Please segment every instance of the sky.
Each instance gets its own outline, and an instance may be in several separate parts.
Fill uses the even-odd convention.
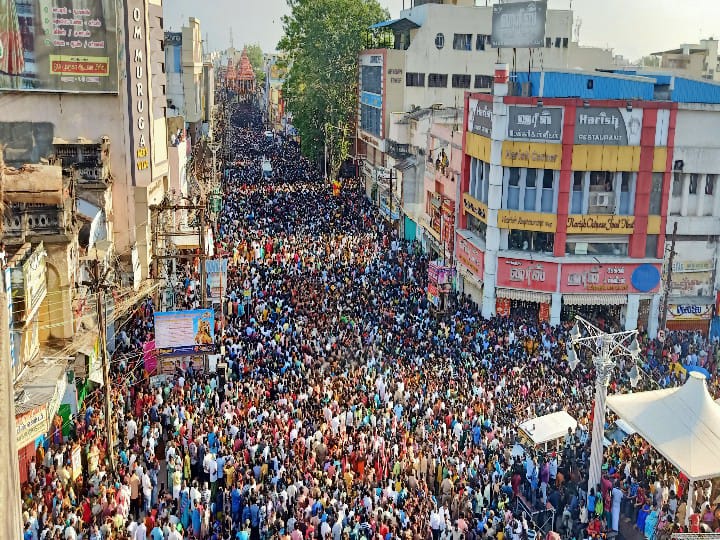
[[[689,0],[682,3],[677,0],[549,0],[549,9],[568,9],[571,4],[577,18],[581,20],[580,45],[608,47],[632,61],[652,52],[678,47],[682,43],[696,43],[702,38],[712,37],[720,38],[720,3],[716,0]],[[210,50],[225,49],[230,43],[230,30],[231,26],[235,46],[239,47],[246,43],[259,43],[264,51],[274,51],[282,33],[281,17],[289,11],[285,0],[164,0],[166,30],[179,30],[188,17],[194,16],[200,19],[204,39],[207,32]],[[403,6],[403,0],[378,0],[396,18]],[[476,0],[479,5],[484,5],[486,0]],[[412,0],[404,0],[408,8]]]

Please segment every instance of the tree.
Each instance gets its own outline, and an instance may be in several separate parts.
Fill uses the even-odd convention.
[[[646,67],[660,67],[660,58],[657,56],[643,56],[638,62],[641,66]]]
[[[312,160],[322,156],[325,143],[327,146],[331,178],[336,175],[343,161],[348,157],[357,111],[358,87],[358,55],[366,46],[365,39],[368,27],[390,17],[376,0],[287,0],[292,13],[283,17],[284,34],[277,47],[286,54],[282,65],[289,70],[282,90],[289,108],[293,113],[293,124],[301,134],[303,153]]]
[[[246,44],[244,47],[246,50],[248,58],[255,72],[256,78],[259,85],[263,84],[265,77],[263,52],[261,46],[257,43],[252,44]]]

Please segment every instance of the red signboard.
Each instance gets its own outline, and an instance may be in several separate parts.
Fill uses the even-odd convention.
[[[550,309],[551,307],[549,303],[539,303],[539,315],[538,317],[540,322],[549,322],[550,318]]]
[[[484,264],[484,253],[469,240],[458,234],[456,236],[456,259],[468,269],[479,280],[483,280]]]
[[[595,263],[591,264],[562,264],[560,289],[562,293],[616,293],[621,294],[642,292],[649,293],[657,291],[659,285],[660,265],[636,264],[620,264]],[[645,273],[648,267],[652,268],[657,277],[651,276],[651,281],[644,280],[648,285],[639,290],[635,286],[638,282],[637,275]]]
[[[547,292],[555,292],[558,272],[558,265],[554,263],[542,262],[520,259],[515,259],[498,257],[497,286]]]

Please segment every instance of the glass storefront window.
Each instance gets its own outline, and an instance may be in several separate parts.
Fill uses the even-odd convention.
[[[532,231],[518,230],[510,229],[508,236],[508,247],[510,250],[525,251],[541,253],[552,253],[554,249],[554,234]]]
[[[613,256],[627,256],[628,252],[628,237],[624,236],[599,238],[585,235],[568,235],[566,243],[566,255]]]
[[[475,234],[484,241],[486,236],[487,225],[478,219],[474,216],[467,214],[467,228]]]

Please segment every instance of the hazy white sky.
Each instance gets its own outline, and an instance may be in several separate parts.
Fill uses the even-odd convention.
[[[580,44],[608,47],[630,59],[636,59],[651,52],[677,47],[682,43],[695,43],[704,37],[720,37],[720,2],[715,0],[588,0],[549,0],[549,7],[555,9],[568,9],[572,3],[576,18],[581,18]],[[285,0],[164,0],[166,29],[179,30],[183,22],[192,15],[200,19],[204,37],[207,31],[210,49],[224,48],[229,45],[230,28],[232,26],[235,46],[258,42],[264,50],[274,50],[282,34],[281,16],[289,11]],[[397,17],[403,5],[403,0],[379,0],[390,12],[391,17]],[[486,0],[476,0],[478,4],[484,5]],[[405,0],[406,7],[410,6],[411,0]]]

